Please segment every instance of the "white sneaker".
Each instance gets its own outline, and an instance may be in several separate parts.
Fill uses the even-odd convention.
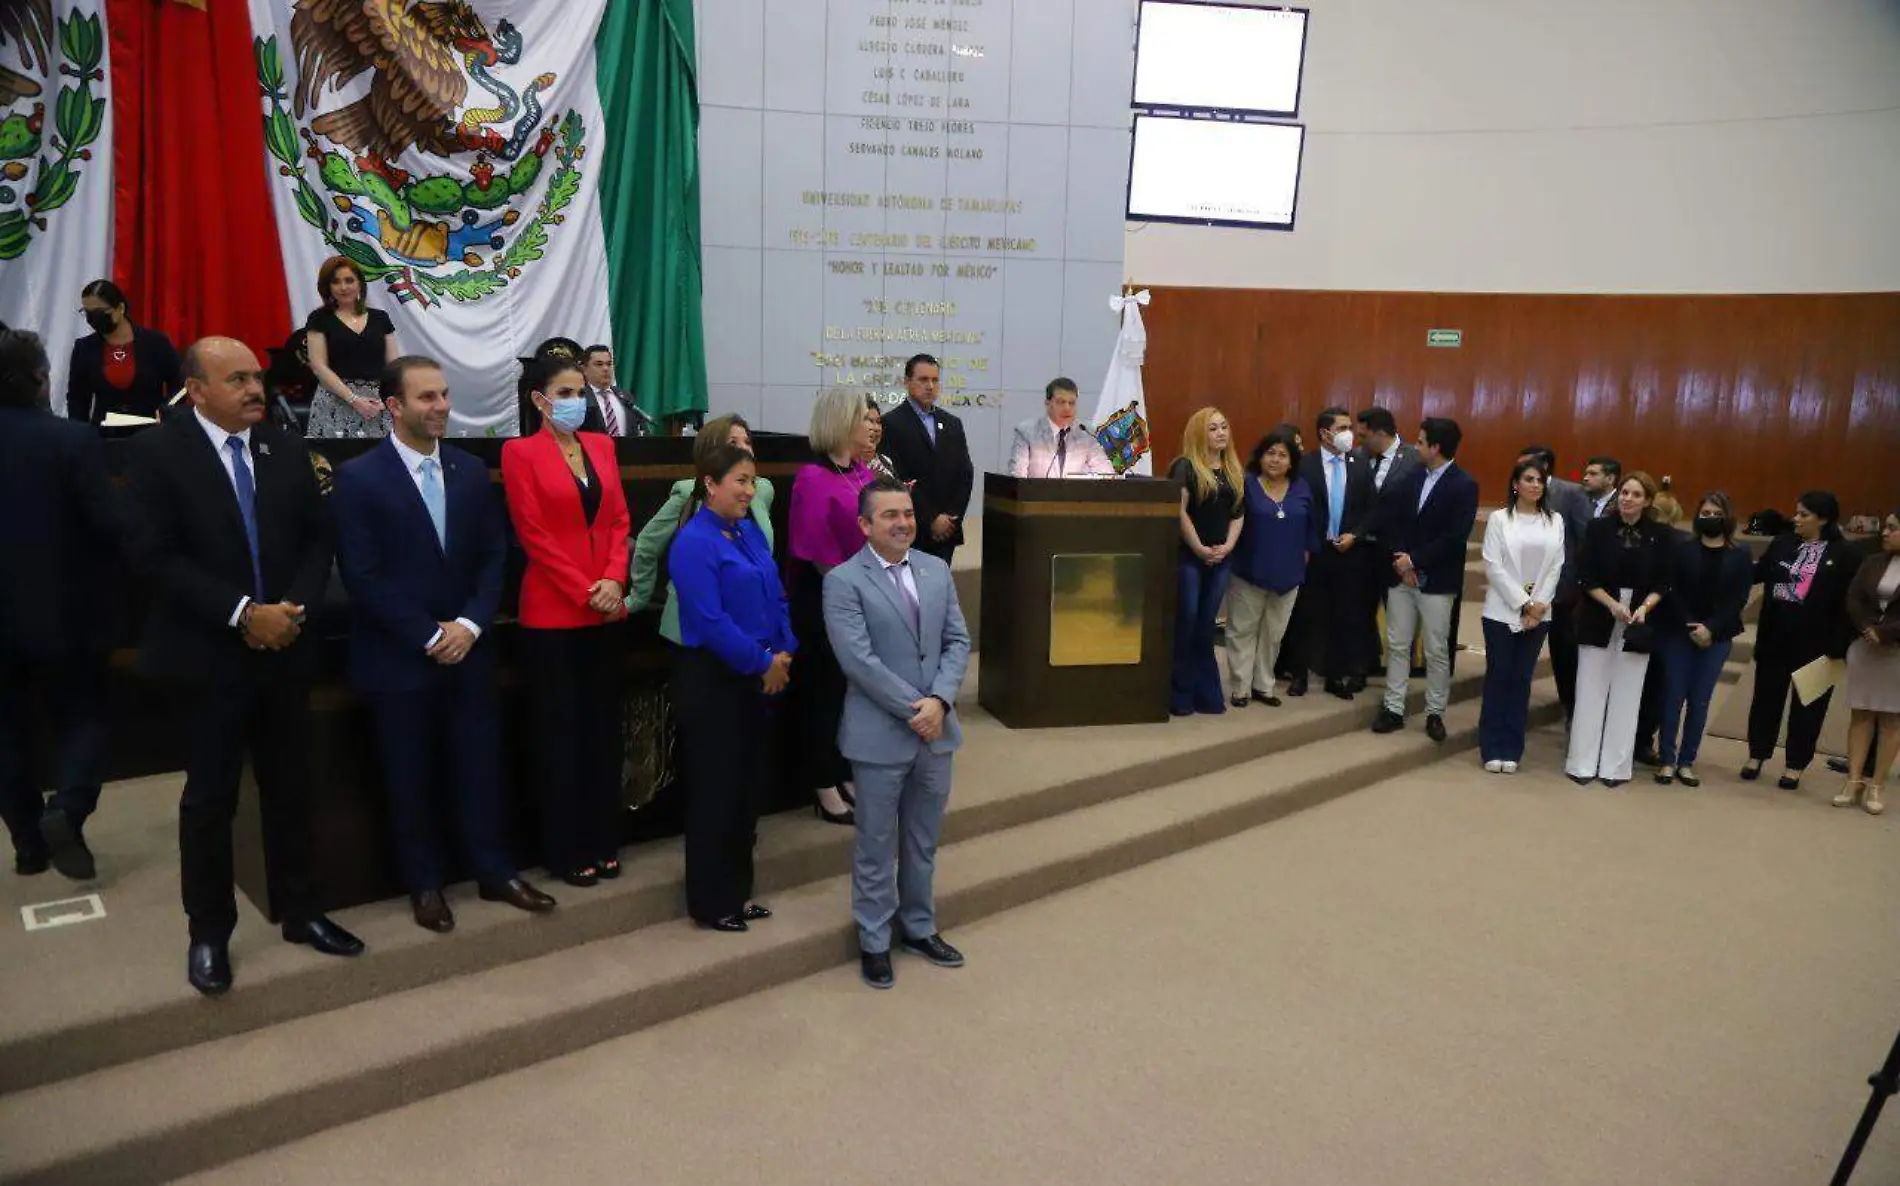
[[[1501,772],[1503,765],[1500,761],[1492,760],[1484,762],[1484,768],[1487,773],[1497,774]]]
[[[1501,764],[1502,773],[1509,775],[1515,775],[1518,771],[1518,763],[1513,761],[1506,761]]]

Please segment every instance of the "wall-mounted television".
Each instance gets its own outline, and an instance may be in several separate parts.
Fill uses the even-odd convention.
[[[1200,0],[1143,0],[1140,4],[1132,103],[1135,107],[1217,111],[1292,118],[1298,115],[1308,14],[1304,9],[1204,2]]]
[[[1294,224],[1305,128],[1298,124],[1199,119],[1142,113],[1135,115],[1127,211],[1128,220],[1168,222],[1291,230]]]

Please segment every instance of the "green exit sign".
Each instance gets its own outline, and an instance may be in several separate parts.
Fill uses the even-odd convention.
[[[1462,331],[1458,329],[1429,329],[1427,336],[1427,346],[1435,348],[1460,348],[1462,344]]]

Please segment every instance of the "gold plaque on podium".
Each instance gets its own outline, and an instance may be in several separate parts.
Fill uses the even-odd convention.
[[[1088,554],[1056,554],[1051,557],[1050,628],[1049,664],[1056,667],[1138,665],[1142,662],[1142,624],[1144,605],[1145,559],[1140,553],[1096,553]]]

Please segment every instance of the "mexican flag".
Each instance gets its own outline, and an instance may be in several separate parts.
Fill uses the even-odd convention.
[[[0,0],[0,320],[39,331],[59,358],[85,329],[76,309],[83,284],[109,275],[128,293],[133,320],[167,332],[180,345],[212,332],[245,339],[265,361],[320,304],[316,271],[329,256],[347,256],[369,282],[368,300],[393,318],[400,352],[433,356],[449,371],[458,435],[512,435],[520,359],[554,336],[616,348],[619,384],[657,417],[705,410],[698,237],[697,112],[689,0]]]

